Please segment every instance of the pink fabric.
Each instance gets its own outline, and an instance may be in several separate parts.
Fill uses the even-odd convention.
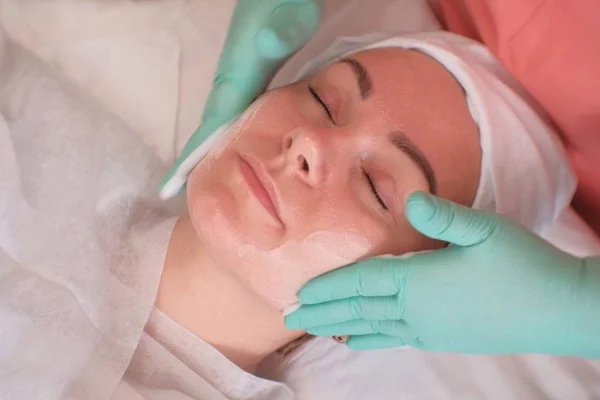
[[[439,0],[439,15],[447,29],[481,41],[487,45],[550,114],[560,131],[579,179],[579,185],[573,204],[575,208],[600,236],[600,24],[597,19],[600,14],[600,0]]]

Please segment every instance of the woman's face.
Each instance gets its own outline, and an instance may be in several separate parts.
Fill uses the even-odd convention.
[[[194,170],[188,183],[187,199],[189,212],[197,233],[211,257],[257,294],[281,309],[296,301],[295,294],[302,284],[319,275],[361,259],[384,254],[397,254],[434,248],[442,245],[418,234],[403,216],[406,197],[416,190],[429,191],[466,205],[471,205],[477,189],[481,155],[477,130],[470,116],[462,88],[442,66],[429,57],[414,51],[398,49],[378,49],[359,53],[320,70],[311,77],[261,96],[236,126],[235,136],[219,154],[204,161]]]

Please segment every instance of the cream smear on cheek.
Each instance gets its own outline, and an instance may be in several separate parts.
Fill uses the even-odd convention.
[[[266,96],[264,96],[259,98],[246,109],[235,121],[222,132],[219,135],[213,146],[201,163],[203,167],[209,167],[223,152],[229,146],[235,143],[248,125],[249,125],[265,104]]]
[[[241,245],[237,250],[240,259],[246,263],[243,273],[254,292],[281,310],[297,302],[296,294],[303,284],[324,273],[352,263],[369,252],[372,246],[370,242],[362,234],[351,232],[338,233],[323,231],[318,231],[301,240],[289,240],[277,248],[270,250],[260,249],[250,244]]]

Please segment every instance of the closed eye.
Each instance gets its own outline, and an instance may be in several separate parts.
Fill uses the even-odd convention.
[[[331,112],[328,106],[327,105],[321,98],[312,86],[308,85],[308,89],[311,95],[322,107],[327,114],[329,119],[331,120],[331,122],[335,123]]]
[[[389,209],[379,194],[375,185],[372,179],[368,173],[363,169],[362,172],[366,179],[372,193],[379,204],[385,211],[388,211]]]

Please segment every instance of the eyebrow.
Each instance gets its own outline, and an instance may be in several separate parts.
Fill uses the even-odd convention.
[[[366,69],[362,64],[355,59],[351,58],[343,58],[338,62],[344,63],[350,66],[355,75],[360,92],[361,97],[363,100],[369,97],[372,91],[373,86],[371,78]]]
[[[430,193],[435,195],[437,192],[437,180],[433,169],[428,160],[414,143],[402,132],[393,132],[389,134],[390,142],[397,148],[407,155],[416,165],[424,175],[428,184]]]
[[[437,180],[433,169],[429,161],[415,144],[402,132],[391,132],[389,138],[391,143],[411,159],[421,171],[425,177],[427,181],[430,193],[437,194]],[[353,71],[356,78],[362,100],[368,98],[372,91],[373,87],[371,78],[367,70],[360,62],[353,58],[348,57],[340,60],[339,62],[349,65]]]

